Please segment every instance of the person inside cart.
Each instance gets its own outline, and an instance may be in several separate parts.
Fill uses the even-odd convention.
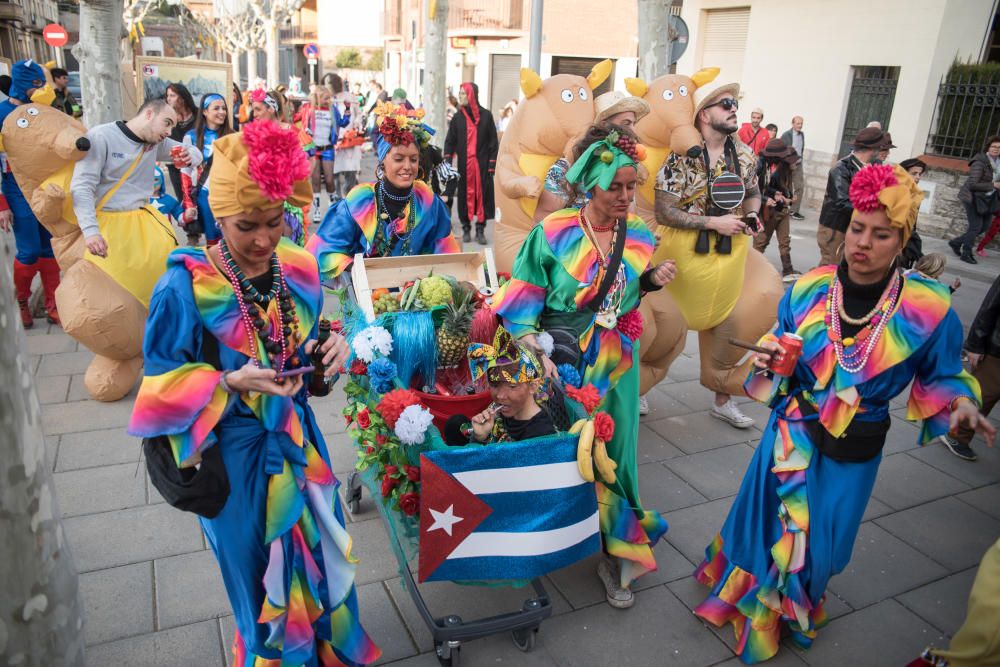
[[[551,414],[541,406],[544,369],[538,357],[526,346],[518,342],[501,326],[497,331],[493,345],[470,344],[468,355],[472,378],[475,382],[485,375],[489,384],[492,402],[487,409],[471,418],[471,440],[485,444],[516,441],[556,434],[557,430]]]
[[[422,112],[408,112],[403,108],[380,103],[376,108],[378,129],[375,146],[379,162],[374,183],[362,183],[350,190],[345,198],[329,209],[307,245],[307,249],[317,258],[323,282],[333,281],[351,266],[355,253],[363,253],[365,257],[378,257],[457,253],[461,248],[452,233],[449,209],[424,181],[418,180],[420,148],[429,144],[433,131],[421,121]]]

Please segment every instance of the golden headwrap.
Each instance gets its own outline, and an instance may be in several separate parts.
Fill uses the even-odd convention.
[[[915,227],[920,204],[924,197],[924,193],[903,168],[898,165],[871,164],[864,167],[857,173],[851,183],[849,194],[854,211],[868,212],[879,209],[884,210],[892,226],[901,229],[903,246],[907,243]]]
[[[519,384],[533,381],[542,378],[543,368],[537,357],[524,345],[519,342],[503,327],[498,327],[492,346],[478,343],[471,344],[468,349],[468,357],[472,379],[477,380],[485,374],[490,382]]]
[[[312,189],[309,179],[310,165],[294,130],[282,128],[273,121],[256,120],[243,126],[242,131],[216,139],[212,145],[212,165],[209,177],[209,205],[216,218],[259,209],[263,210],[279,207],[285,202],[300,208],[312,202]]]

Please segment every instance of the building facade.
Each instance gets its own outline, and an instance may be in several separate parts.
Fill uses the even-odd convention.
[[[46,25],[59,22],[59,10],[56,0],[0,0],[0,56],[12,62],[30,57],[42,63],[52,60],[62,64],[62,50],[51,47],[44,42],[42,32]]]

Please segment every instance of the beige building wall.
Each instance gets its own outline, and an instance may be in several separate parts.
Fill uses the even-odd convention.
[[[761,106],[765,112],[765,123],[772,122],[785,132],[793,115],[804,116],[807,149],[817,152],[816,159],[831,158],[839,149],[850,89],[852,66],[899,66],[900,75],[888,129],[897,147],[890,159],[898,160],[923,153],[940,79],[954,59],[978,59],[993,10],[994,0],[772,0],[684,0],[682,15],[690,29],[692,44],[679,62],[677,71],[687,73],[715,63],[704,62],[701,44],[706,13],[716,8],[751,7],[742,72],[723,72],[719,78],[740,81],[743,92],[740,115],[741,122],[749,120],[749,109]]]

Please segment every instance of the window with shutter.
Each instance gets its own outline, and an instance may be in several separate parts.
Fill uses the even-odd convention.
[[[700,67],[720,67],[719,81],[741,81],[750,16],[750,7],[705,10],[702,22],[701,37],[702,49]]]

